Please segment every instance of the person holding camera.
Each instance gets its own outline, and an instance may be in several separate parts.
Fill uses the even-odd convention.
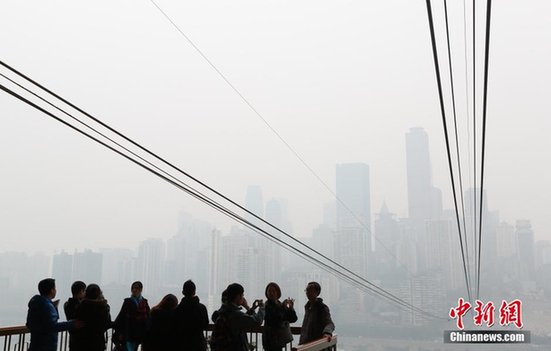
[[[244,287],[238,283],[234,283],[229,285],[223,294],[227,298],[218,311],[213,333],[210,343],[213,350],[220,349],[229,349],[237,351],[249,351],[250,347],[245,330],[261,325],[264,319],[265,312],[263,300],[259,299],[254,301],[253,305],[249,307],[248,303],[244,296]],[[246,312],[241,311],[244,308]]]
[[[281,291],[279,285],[274,282],[271,282],[266,286],[265,293],[267,299],[265,306],[265,319],[264,330],[262,336],[262,342],[264,350],[269,351],[280,351],[289,343],[294,339],[290,329],[290,323],[296,322],[298,318],[294,308],[294,300],[289,298],[280,303]]]

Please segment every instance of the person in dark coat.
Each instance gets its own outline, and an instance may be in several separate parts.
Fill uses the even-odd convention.
[[[72,297],[67,300],[63,305],[65,313],[67,320],[75,319],[76,313],[76,309],[85,296],[86,284],[81,281],[75,281],[71,286]]]
[[[144,345],[144,350],[148,351],[163,350],[175,350],[174,337],[174,310],[178,304],[178,300],[176,296],[172,294],[167,294],[159,303],[151,309],[150,325]]]
[[[85,297],[78,306],[76,310],[76,317],[80,320],[84,322],[83,328],[73,333],[73,345],[72,350],[77,351],[102,351],[106,349],[106,342],[105,333],[111,326],[110,308],[103,296],[100,287],[96,284],[91,284],[86,288]]]
[[[76,310],[81,301],[84,299],[86,286],[85,282],[79,281],[75,281],[71,286],[72,297],[67,300],[63,306],[67,321],[68,320],[76,319]],[[69,349],[73,351],[73,331],[69,331]]]
[[[321,292],[321,287],[319,283],[315,282],[309,282],[305,290],[308,301],[305,306],[305,314],[302,326],[299,344],[303,344],[326,337],[327,337],[328,341],[332,338],[332,334],[335,328],[334,324],[332,320],[328,306],[324,304],[322,299],[318,297]]]
[[[217,319],[222,318],[227,320],[230,335],[229,338],[232,344],[229,348],[233,351],[250,351],[250,346],[247,339],[246,330],[256,327],[261,326],[265,313],[263,300],[256,300],[250,308],[247,301],[244,297],[244,290],[243,286],[237,283],[231,283],[223,293],[223,297],[227,299],[218,311]],[[245,308],[246,314],[240,309]],[[258,312],[254,311],[259,306]],[[216,344],[216,339],[212,341]],[[216,321],[215,323],[215,331],[216,329]]]
[[[228,302],[227,291],[228,290],[224,290],[221,295],[221,306]],[[211,317],[211,321],[214,323],[215,323],[219,316],[219,310],[216,310],[212,313]]]
[[[39,294],[32,297],[28,304],[28,311],[26,325],[30,331],[31,337],[29,351],[56,351],[58,344],[58,334],[60,331],[71,330],[80,326],[80,322],[73,321],[63,322],[58,322],[59,318],[57,307],[59,300],[52,302],[56,295],[56,291],[55,280],[50,277],[39,282],[38,287]]]
[[[265,295],[267,299],[265,306],[264,330],[262,336],[262,342],[264,350],[269,351],[281,351],[286,344],[292,340],[284,340],[281,339],[281,331],[283,328],[287,328],[288,324],[296,322],[298,318],[294,308],[294,300],[290,299],[283,300],[283,303],[278,300],[281,298],[281,289],[275,282],[271,282],[266,286]]]
[[[114,343],[119,343],[124,345],[127,351],[137,351],[139,345],[143,343],[146,334],[150,311],[147,299],[142,297],[143,285],[141,282],[137,281],[131,284],[131,297],[125,299],[118,315],[115,321],[116,337]]]
[[[207,345],[204,332],[207,328],[209,323],[207,310],[205,305],[201,304],[197,295],[196,297],[196,286],[193,281],[189,280],[184,283],[182,291],[184,296],[175,311],[175,322],[176,350],[199,351],[206,351]]]

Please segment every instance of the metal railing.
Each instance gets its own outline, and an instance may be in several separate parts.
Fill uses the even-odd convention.
[[[0,328],[0,345],[3,351],[27,351],[30,343],[30,333],[27,327],[23,326],[16,326],[12,327],[4,327]],[[292,347],[298,343],[297,341],[289,343],[284,350],[289,351],[293,350],[304,351],[336,350],[337,340],[336,336],[329,342],[324,338],[308,344]],[[263,327],[259,326],[246,331],[248,339],[250,344],[255,346],[255,350],[262,351],[262,337]],[[68,332],[59,332],[58,351],[68,351]],[[112,331],[111,329],[106,332],[107,350],[112,350],[114,346],[112,342]],[[291,333],[294,335],[300,335],[301,331],[301,327],[291,327]],[[205,337],[209,337],[215,325],[210,324],[205,332]]]
[[[0,345],[3,346],[2,351],[27,351],[30,343],[30,332],[26,326],[16,326],[14,327],[4,327],[0,328]],[[69,350],[69,335],[67,331],[63,331],[58,333],[58,351],[65,351]],[[114,346],[111,339],[112,334],[112,330],[108,330],[106,333],[107,346],[107,350],[112,350]]]
[[[29,343],[25,340],[29,330],[25,327],[7,327],[5,328],[0,328],[0,339],[2,342],[4,351],[20,351],[27,350],[28,346],[25,346]]]
[[[292,351],[337,351],[337,336],[335,335],[329,339],[326,337],[316,340],[306,344],[297,346],[296,348],[292,348]]]

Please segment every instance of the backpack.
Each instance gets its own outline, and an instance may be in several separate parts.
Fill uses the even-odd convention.
[[[220,313],[217,318],[214,324],[213,331],[209,339],[209,343],[211,350],[220,351],[230,351],[235,349],[236,340],[232,332],[230,324],[229,317],[226,313]]]

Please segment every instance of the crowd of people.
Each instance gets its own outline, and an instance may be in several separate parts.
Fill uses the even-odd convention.
[[[69,331],[69,347],[71,351],[104,351],[107,345],[106,332],[111,327],[114,350],[135,351],[140,347],[145,351],[172,350],[205,351],[209,347],[214,351],[250,351],[251,347],[245,331],[263,324],[262,345],[265,351],[281,351],[293,338],[289,325],[298,319],[294,307],[294,300],[289,298],[281,301],[282,292],[278,284],[271,282],[266,286],[265,293],[266,301],[258,298],[249,306],[243,286],[237,283],[230,284],[221,294],[221,307],[212,313],[213,331],[209,338],[205,337],[209,321],[207,310],[196,295],[196,285],[190,279],[183,284],[181,301],[173,294],[166,294],[158,304],[151,308],[147,299],[142,296],[143,284],[138,281],[131,283],[131,297],[125,298],[117,317],[112,321],[110,307],[99,286],[78,281],[74,282],[71,287],[72,297],[62,305],[68,321],[60,322],[58,308],[59,300],[54,300],[57,292],[54,279],[48,278],[39,282],[38,287],[39,294],[32,297],[28,305],[27,326],[31,334],[30,351],[57,351],[59,331]],[[322,338],[331,339],[335,327],[328,307],[320,297],[321,287],[318,282],[309,282],[305,290],[307,300],[299,344],[303,344]]]

